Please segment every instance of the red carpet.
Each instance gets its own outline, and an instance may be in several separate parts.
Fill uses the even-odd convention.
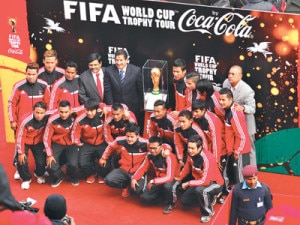
[[[92,225],[106,224],[123,225],[134,225],[138,224],[149,225],[167,224],[178,225],[188,225],[199,224],[200,213],[198,208],[184,208],[179,204],[172,214],[166,215],[162,214],[163,204],[149,205],[145,205],[140,202],[137,196],[131,196],[127,198],[120,197],[121,190],[110,188],[103,184],[88,184],[81,180],[79,187],[73,187],[69,181],[64,181],[58,188],[51,188],[49,182],[42,185],[37,184],[34,178],[29,190],[23,190],[20,188],[21,182],[12,179],[15,169],[12,165],[13,154],[14,150],[14,144],[4,142],[5,141],[1,97],[0,104],[0,161],[4,166],[10,180],[11,189],[13,194],[17,200],[25,200],[28,196],[38,201],[35,206],[41,209],[39,213],[43,213],[43,204],[47,196],[53,193],[59,193],[65,196],[67,200],[68,214],[74,217],[77,225],[83,225],[87,224]],[[260,180],[268,184],[271,188],[274,198],[274,207],[282,204],[291,205],[300,208],[300,178],[283,175],[262,172],[259,174]],[[215,207],[216,213],[215,217],[216,221],[207,224],[221,225],[226,224],[226,219],[228,215],[228,206],[224,205],[220,211],[221,206],[217,204]],[[29,154],[31,169],[33,168],[32,158]]]

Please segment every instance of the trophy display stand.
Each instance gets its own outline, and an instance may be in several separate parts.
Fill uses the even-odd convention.
[[[166,101],[167,100],[168,88],[168,65],[167,61],[162,60],[158,60],[148,59],[145,63],[142,69],[143,82],[144,94],[144,110],[147,111],[153,111],[155,101],[160,100]]]

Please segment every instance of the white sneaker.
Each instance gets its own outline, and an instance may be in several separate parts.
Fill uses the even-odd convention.
[[[16,172],[14,174],[14,179],[16,180],[20,180],[20,175],[18,171],[16,169]]]
[[[211,216],[202,216],[200,220],[201,223],[205,223],[210,221],[211,220]]]
[[[45,182],[45,178],[42,176],[37,176],[34,172],[34,175],[37,179],[37,183],[40,184],[46,183]]]
[[[21,189],[28,190],[30,187],[31,180],[27,181],[22,182],[21,187]]]

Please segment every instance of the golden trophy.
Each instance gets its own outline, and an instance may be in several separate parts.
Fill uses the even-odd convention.
[[[151,77],[153,85],[152,93],[153,95],[157,95],[160,94],[159,86],[160,82],[160,80],[161,72],[159,68],[155,67],[151,69]]]

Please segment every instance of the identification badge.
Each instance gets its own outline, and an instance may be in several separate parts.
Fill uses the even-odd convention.
[[[261,201],[257,203],[257,208],[263,207],[264,206],[264,202],[262,201]]]

